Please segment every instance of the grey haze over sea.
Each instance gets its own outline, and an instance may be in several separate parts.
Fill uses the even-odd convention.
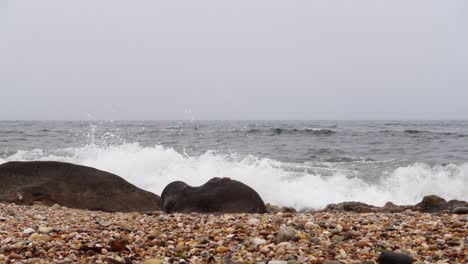
[[[399,204],[413,204],[419,202],[424,195],[435,194],[448,199],[468,200],[468,121],[0,121],[0,163],[16,160],[53,160],[70,162],[94,167],[114,173],[139,187],[159,194],[168,183],[175,180],[181,180],[193,185],[200,185],[212,177],[230,177],[244,182],[257,190],[266,202],[299,208],[321,208],[330,203],[353,200],[379,205],[392,201]]]

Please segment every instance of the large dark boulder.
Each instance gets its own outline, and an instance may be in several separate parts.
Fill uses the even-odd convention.
[[[175,181],[166,186],[161,195],[161,207],[168,213],[176,212],[187,213],[191,212],[212,213],[266,213],[266,206],[257,192],[248,186],[238,181],[232,180],[228,178],[213,178],[200,187],[192,187],[181,181]]]
[[[425,196],[421,202],[413,206],[411,209],[415,211],[418,211],[426,213],[435,213],[446,212],[451,211],[458,207],[468,207],[468,202],[464,201],[455,200],[451,200],[447,202],[446,200],[438,196],[434,195],[428,195],[430,196]]]
[[[67,163],[48,161],[34,161],[30,162],[8,162],[0,165],[0,201],[11,202],[28,205],[38,201],[48,205],[58,204],[66,207],[113,212],[139,212],[159,210],[160,198],[156,195],[138,188],[116,175],[89,167]]]

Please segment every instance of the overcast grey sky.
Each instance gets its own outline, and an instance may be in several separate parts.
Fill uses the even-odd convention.
[[[0,119],[274,119],[468,119],[468,5],[466,1],[399,0],[385,1],[267,1],[247,0],[225,1],[93,1],[0,0]]]

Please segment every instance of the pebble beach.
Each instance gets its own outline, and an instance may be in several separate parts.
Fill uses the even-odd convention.
[[[385,251],[399,252],[412,255],[417,263],[467,263],[468,216],[447,213],[429,214],[407,210],[401,213],[381,213],[319,212],[297,213],[290,212],[269,214],[166,214],[162,212],[142,213],[110,213],[66,208],[56,205],[50,207],[42,205],[21,206],[13,204],[0,203],[0,263],[143,263],[147,264],[166,263],[319,263],[375,263],[378,256]]]

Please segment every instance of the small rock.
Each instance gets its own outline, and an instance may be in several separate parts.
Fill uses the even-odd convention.
[[[128,245],[128,240],[126,239],[117,239],[109,242],[110,250],[113,252],[117,252],[125,250],[127,245]]]
[[[256,246],[254,247],[258,247],[258,246],[266,243],[266,240],[256,237],[252,240],[252,243]]]
[[[53,228],[42,226],[38,228],[38,232],[43,234],[47,234],[53,231]]]
[[[288,262],[286,261],[276,260],[272,260],[267,263],[269,264],[288,264]]]
[[[291,243],[289,242],[282,242],[276,245],[278,246],[276,247],[280,248],[285,247],[285,248],[289,248],[291,247]]]
[[[31,228],[26,228],[24,231],[23,229],[23,233],[26,234],[31,234],[35,232],[35,230]]]
[[[252,226],[259,226],[260,224],[260,220],[256,218],[252,218],[247,221],[247,225]]]
[[[32,218],[36,220],[42,221],[46,220],[46,217],[42,215],[34,215]]]
[[[113,223],[110,221],[99,221],[98,223],[102,226],[107,227],[111,225]]]
[[[454,208],[452,212],[455,214],[468,214],[468,207],[458,207]]]
[[[145,259],[143,262],[143,264],[164,264],[164,261],[160,259]]]
[[[277,243],[286,242],[294,239],[298,231],[291,227],[287,227],[283,225],[280,229],[278,233],[276,241]]]
[[[43,234],[39,235],[38,233],[33,233],[32,235],[31,233],[30,239],[34,241],[41,241],[46,242],[51,240],[51,238],[47,235]]]
[[[270,247],[269,246],[265,246],[261,248],[260,251],[260,252],[265,253],[271,252],[270,251]]]
[[[291,207],[282,207],[281,210],[282,213],[293,213],[293,214],[297,213],[297,210],[295,208]]]
[[[227,247],[221,246],[217,248],[216,251],[218,253],[225,253],[229,251],[229,249]]]
[[[404,254],[400,253],[388,252],[383,252],[378,258],[377,260],[379,264],[397,264],[395,263],[402,264],[412,264],[413,262],[413,258],[409,255]]]
[[[358,241],[355,243],[354,244],[355,246],[360,247],[364,247],[368,246],[368,242],[361,240],[359,241]]]
[[[309,221],[304,224],[304,228],[307,230],[310,230],[315,228],[318,226],[313,222]]]

